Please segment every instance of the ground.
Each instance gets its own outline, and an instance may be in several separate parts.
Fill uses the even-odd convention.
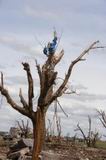
[[[55,158],[53,159],[58,160],[106,160],[106,149],[92,148],[82,147],[78,145],[57,145],[59,146],[53,145],[55,146],[49,147],[52,149],[48,151],[51,152],[52,155],[54,152]]]
[[[71,144],[54,144],[56,143],[52,144],[50,143],[46,145],[45,150],[42,154],[46,155],[45,156],[44,160],[106,160],[106,149],[96,148],[88,148],[84,146]],[[8,151],[8,147],[1,146],[0,149],[0,160],[7,160],[6,155]]]
[[[6,156],[8,151],[8,147],[1,147],[0,145],[0,160],[6,160]]]

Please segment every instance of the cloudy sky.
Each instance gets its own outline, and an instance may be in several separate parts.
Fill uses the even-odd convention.
[[[42,52],[42,46],[48,43],[48,41],[52,40],[53,28],[55,27],[58,33],[58,36],[61,38],[57,52],[58,52],[63,48],[65,52],[63,60],[60,63],[57,68],[59,72],[58,77],[64,78],[66,72],[71,61],[75,59],[79,54],[95,40],[100,40],[100,45],[106,46],[106,0],[90,0],[86,1],[82,0],[60,0],[56,1],[44,0],[0,0],[0,71],[4,72],[5,84],[9,90],[12,96],[18,101],[18,97],[19,87],[23,88],[24,95],[27,96],[27,91],[26,87],[27,83],[25,73],[22,68],[21,62],[25,62],[25,61],[30,63],[33,76],[35,83],[35,95],[38,96],[39,94],[39,82],[35,66],[35,58],[42,65],[46,58]],[[102,109],[106,111],[106,49],[100,49],[93,51],[87,56],[87,60],[76,65],[73,71],[72,77],[70,79],[69,86],[70,88],[70,81],[76,91],[79,94],[75,95],[62,96],[59,100],[64,109],[68,115],[68,118],[63,114],[59,107],[58,114],[61,118],[62,128],[62,132],[65,136],[69,131],[70,135],[74,135],[74,130],[78,122],[79,122],[84,129],[87,130],[87,116],[91,115],[93,123],[94,130],[97,128],[99,132],[105,134],[105,131],[100,123],[99,123],[95,109]],[[11,125],[15,125],[15,120],[23,118],[22,116],[15,111],[6,103],[5,99],[1,97],[2,103],[0,110],[0,130],[8,130]],[[52,105],[48,113],[48,118],[52,118],[54,108]],[[40,42],[42,45],[41,47]]]

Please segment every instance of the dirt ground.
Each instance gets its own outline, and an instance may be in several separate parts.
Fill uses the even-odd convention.
[[[0,160],[7,160],[6,156],[9,149],[7,148],[9,147],[0,147]]]
[[[69,145],[65,146],[67,145],[61,145],[55,146],[55,145],[49,148],[52,148],[45,152],[47,153],[45,154],[46,156],[45,160],[50,160],[48,159],[53,160],[106,160],[106,150],[104,149],[91,148],[76,146],[78,145],[73,145],[67,146]],[[52,159],[49,158],[51,153],[52,156],[51,157],[54,155],[54,158]]]
[[[44,160],[106,160],[106,150],[104,149],[90,148],[82,147],[75,145],[65,146],[67,145],[51,145],[51,146],[49,145],[46,150],[41,153],[44,155]],[[4,147],[0,147],[0,160],[7,160],[6,155],[8,151],[8,148]]]

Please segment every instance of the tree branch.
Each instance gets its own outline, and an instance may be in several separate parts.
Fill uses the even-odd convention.
[[[56,99],[57,102],[62,111],[67,118],[68,116],[68,115],[64,110],[59,101]]]
[[[1,74],[1,86],[4,87],[3,75],[2,71]]]
[[[55,99],[63,94],[63,91],[71,75],[73,67],[74,67],[74,65],[80,61],[82,61],[84,56],[91,50],[95,47],[95,49],[98,48],[94,46],[98,43],[100,42],[98,41],[96,41],[94,42],[85,50],[73,61],[71,63],[69,67],[66,76],[65,74],[65,78],[63,82],[54,94],[51,98],[46,105],[51,104]]]
[[[33,104],[32,100],[34,96],[33,89],[33,79],[30,71],[30,67],[28,63],[22,63],[23,67],[24,65],[24,69],[27,73],[28,85],[28,104],[30,109],[32,110],[33,106]]]
[[[40,81],[40,86],[42,86],[42,74],[41,70],[40,65],[38,65],[36,58],[35,60],[36,66],[38,73]]]
[[[87,142],[87,139],[84,133],[79,124],[77,124],[77,129],[75,129],[75,131],[79,130],[82,134],[85,141]]]
[[[54,55],[53,58],[53,62],[55,65],[59,63],[62,58],[64,54],[64,50],[60,50],[62,51],[57,55]]]
[[[9,93],[7,92],[9,91],[4,88],[3,79],[3,73],[1,73],[1,78],[0,91],[2,95],[4,95],[7,101],[11,106],[13,108],[22,114],[26,116],[28,116],[28,114],[25,110],[25,109],[16,104],[12,98],[11,97]]]
[[[92,49],[102,49],[106,48],[106,46],[99,46],[95,47],[92,47]]]
[[[16,121],[20,130],[23,131],[23,128],[21,126],[19,121]]]
[[[28,109],[28,107],[29,107],[22,94],[22,91],[20,87],[20,91],[19,94],[20,100],[23,105],[24,108]]]
[[[5,97],[8,103],[8,105],[9,103],[11,107],[16,110],[20,113],[28,117],[33,120],[35,116],[36,112],[32,111],[30,112],[27,108],[23,108],[19,105],[16,103],[15,102],[10,95],[7,89],[5,88],[4,87],[3,77],[3,73],[1,73],[1,77],[0,90],[1,94]]]
[[[89,132],[88,130],[88,136],[90,140],[91,138],[91,118],[92,117],[88,116],[88,120],[89,126],[88,125],[89,129],[88,127]]]
[[[101,111],[97,110],[97,112],[98,112],[100,117],[99,118],[103,126],[106,128],[106,115],[104,111],[100,110]]]

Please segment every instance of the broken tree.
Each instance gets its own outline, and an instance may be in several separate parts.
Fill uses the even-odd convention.
[[[95,132],[91,130],[93,129],[91,128],[92,126],[91,125],[92,123],[91,118],[92,117],[88,116],[88,132],[86,136],[86,132],[85,134],[82,128],[81,128],[79,124],[77,124],[77,129],[76,127],[75,131],[80,131],[83,137],[85,144],[86,142],[87,147],[96,147],[96,144],[97,142],[100,138],[99,134],[96,130]]]
[[[98,114],[99,119],[101,122],[104,128],[106,128],[106,115],[105,111],[101,110],[97,110],[97,111],[99,115]]]
[[[25,124],[25,123],[22,119],[21,122],[17,121],[16,121],[18,125],[18,127],[20,131],[20,136],[26,138],[28,138],[30,131],[29,125],[29,121],[27,119],[27,124]]]
[[[47,59],[43,66],[41,67],[37,62],[36,60],[36,65],[39,77],[40,83],[40,94],[38,100],[37,107],[36,105],[37,109],[36,111],[33,110],[34,106],[33,102],[34,94],[34,85],[32,76],[30,68],[30,65],[27,63],[22,63],[24,70],[26,71],[28,83],[28,101],[26,100],[25,99],[22,93],[22,90],[20,89],[19,95],[22,106],[18,105],[13,99],[6,88],[5,87],[3,80],[3,73],[1,73],[1,79],[0,90],[2,95],[4,95],[11,107],[19,112],[24,115],[30,118],[32,122],[33,126],[33,130],[34,142],[33,147],[32,160],[38,160],[38,157],[41,151],[43,142],[44,141],[45,131],[45,117],[48,109],[51,104],[52,103],[59,97],[63,95],[66,92],[67,88],[66,86],[68,82],[72,72],[74,66],[79,62],[85,60],[83,57],[87,54],[90,50],[98,48],[104,48],[96,45],[100,42],[99,41],[95,41],[97,42],[94,42],[85,50],[73,61],[71,63],[69,66],[68,70],[66,73],[63,81],[57,89],[55,92],[54,88],[55,82],[58,72],[57,72],[54,70],[56,65],[59,63],[64,54],[64,53],[63,49],[59,54],[56,55],[56,53],[48,55]]]

